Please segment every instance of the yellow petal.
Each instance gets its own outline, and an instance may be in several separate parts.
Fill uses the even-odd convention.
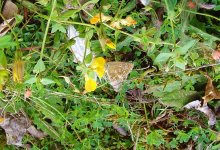
[[[100,67],[104,67],[106,62],[104,58],[102,57],[97,57],[96,59],[95,57],[91,65],[91,68],[95,69]]]
[[[16,83],[17,82],[21,83],[23,81],[24,71],[24,62],[21,60],[16,60],[13,66],[13,79]]]
[[[101,78],[103,77],[105,72],[105,68],[103,67],[99,67],[95,69],[95,71],[100,79]]]
[[[126,17],[127,22],[128,22],[127,26],[129,26],[137,24],[137,23],[132,17],[128,16],[129,17]]]
[[[85,83],[85,90],[88,92],[90,92],[94,91],[97,87],[96,81],[92,79],[87,79]]]
[[[0,123],[4,122],[5,119],[1,117],[0,118]]]
[[[97,14],[90,19],[90,23],[93,24],[95,24],[101,21],[102,20],[104,22],[108,21],[113,17],[108,16],[105,16],[102,12],[101,14],[99,13]],[[101,17],[101,18],[100,19],[100,17]]]
[[[95,24],[99,22],[100,22],[100,14],[97,14],[91,18],[90,21],[91,24]]]
[[[122,29],[121,25],[120,27],[120,22],[118,21],[113,21],[115,22],[111,22],[110,26],[117,29]]]
[[[106,39],[106,44],[109,48],[113,49],[116,49],[116,46],[110,39]]]

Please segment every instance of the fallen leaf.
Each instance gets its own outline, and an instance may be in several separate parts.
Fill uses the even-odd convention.
[[[199,7],[205,9],[210,10],[216,7],[217,6],[213,4],[199,3]]]
[[[201,101],[197,100],[193,101],[189,103],[184,106],[183,107],[183,108],[192,109],[193,109],[193,108],[202,112],[207,115],[207,116],[209,120],[208,119],[208,124],[212,126],[213,125],[216,123],[216,118],[215,113],[211,110],[213,109],[210,109],[207,105],[203,105],[202,107]]]
[[[145,6],[147,6],[150,2],[150,0],[140,0],[141,3]]]
[[[11,28],[15,26],[16,22],[15,18],[10,18],[12,19],[9,19],[0,24],[0,37],[4,36]]]
[[[215,60],[219,60],[220,58],[220,51],[218,50],[216,50],[212,52],[212,58]]]
[[[210,101],[214,99],[220,99],[220,91],[218,91],[213,85],[212,80],[208,75],[204,75],[206,76],[208,80],[205,90],[205,96],[203,98],[204,102],[204,106],[205,105]]]
[[[70,25],[69,27],[68,25],[67,34],[68,38],[70,39],[74,38],[75,42],[76,43],[71,46],[71,50],[75,57],[74,58],[74,62],[76,63],[80,62],[83,63],[85,54],[86,56],[91,53],[90,49],[86,47],[86,43],[85,38],[81,38],[79,37],[79,33],[75,28],[74,26]]]
[[[124,131],[126,130],[117,124],[113,124],[113,126],[112,126],[119,134],[123,136],[127,136],[128,135],[127,131]]]
[[[20,113],[12,114],[13,113],[8,113],[4,115],[4,119],[1,123],[0,121],[0,127],[4,129],[6,134],[7,142],[8,145],[15,145],[21,147],[23,147],[22,140],[23,136],[27,133],[27,131],[33,136],[42,138],[46,136],[46,134],[39,134],[42,131],[35,131],[38,129],[33,129],[34,126],[32,127],[30,119],[27,116],[24,112]],[[38,135],[34,133],[38,132],[38,134]],[[0,110],[1,113],[3,111],[1,110]],[[33,131],[35,132],[32,132]]]
[[[18,15],[18,7],[15,5],[17,4],[15,4],[10,0],[6,0],[5,4],[2,10],[2,15],[3,15],[5,19],[9,19],[13,18],[17,13]]]

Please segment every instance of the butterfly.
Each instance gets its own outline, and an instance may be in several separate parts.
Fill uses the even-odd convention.
[[[113,89],[117,92],[119,91],[123,82],[123,81],[127,79],[128,75],[132,70],[134,66],[132,63],[126,62],[110,62],[106,63],[106,71],[107,77],[109,81],[110,85],[112,85]]]

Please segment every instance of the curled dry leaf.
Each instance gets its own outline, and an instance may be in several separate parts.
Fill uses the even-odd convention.
[[[123,136],[127,136],[128,135],[127,131],[124,131],[126,130],[117,124],[113,124],[113,128],[121,135]]]
[[[15,26],[16,22],[15,18],[10,18],[12,19],[9,19],[0,24],[0,37],[4,36],[10,29],[11,28]]]
[[[22,141],[23,136],[28,132],[34,137],[40,138],[40,139],[46,136],[47,135],[38,130],[33,126],[32,127],[31,122],[29,118],[22,112],[23,113],[18,113],[14,114],[10,113],[9,115],[9,113],[1,117],[2,118],[0,123],[0,127],[4,129],[6,134],[7,142],[8,145],[15,145],[20,147],[23,146]],[[1,110],[0,110],[1,113],[3,111]]]
[[[208,80],[205,90],[205,96],[203,97],[204,103],[205,104],[206,104],[210,101],[214,99],[220,99],[220,91],[218,91],[213,85],[212,80],[208,75],[204,75],[206,76]]]
[[[85,38],[81,38],[79,37],[79,33],[75,28],[74,26],[70,25],[69,27],[68,25],[67,34],[68,38],[70,39],[74,38],[75,42],[76,43],[71,46],[71,50],[75,56],[74,58],[74,62],[76,63],[80,62],[82,63],[84,59],[84,55],[86,55],[86,56],[91,53],[89,48],[86,48],[86,43]]]
[[[5,4],[2,10],[2,15],[3,15],[5,19],[9,19],[13,18],[17,13],[18,15],[18,7],[15,5],[17,4],[15,4],[10,0],[6,0]]]
[[[208,119],[208,124],[210,125],[214,125],[216,122],[216,118],[215,113],[211,110],[213,109],[210,109],[207,105],[203,105],[202,107],[201,101],[197,100],[196,100],[194,101],[193,101],[185,105],[183,108],[192,109],[193,109],[193,108],[202,112],[207,115],[209,120]]]
[[[199,3],[199,7],[205,9],[209,10],[215,8],[217,6],[213,4]]]

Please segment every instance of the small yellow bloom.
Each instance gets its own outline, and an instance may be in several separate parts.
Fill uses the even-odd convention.
[[[0,123],[3,123],[5,119],[1,117],[0,118]]]
[[[24,62],[21,60],[16,60],[13,66],[13,79],[14,81],[19,83],[23,82],[24,70]]]
[[[106,44],[109,48],[113,49],[116,49],[116,46],[110,39],[106,39]]]
[[[122,29],[121,24],[120,26],[120,21],[115,21],[111,22],[110,26],[117,29]]]
[[[87,92],[91,92],[95,90],[97,88],[97,84],[96,81],[90,78],[87,78],[85,82],[85,89]]]
[[[125,20],[127,21],[127,26],[129,26],[137,24],[137,23],[132,17],[128,16],[128,18],[127,16]]]
[[[104,58],[102,57],[97,57],[99,58],[95,58],[92,63],[91,66],[92,69],[96,72],[100,79],[101,78],[102,78],[105,72],[105,64],[106,62]]]
[[[101,22],[101,20],[104,22],[108,21],[113,17],[107,16],[105,16],[102,12],[101,14],[99,13],[97,14],[90,19],[90,23],[92,24],[96,24],[100,22]]]
[[[97,74],[99,78],[102,78],[103,77],[105,72],[105,68],[103,67],[99,67],[94,70]]]

